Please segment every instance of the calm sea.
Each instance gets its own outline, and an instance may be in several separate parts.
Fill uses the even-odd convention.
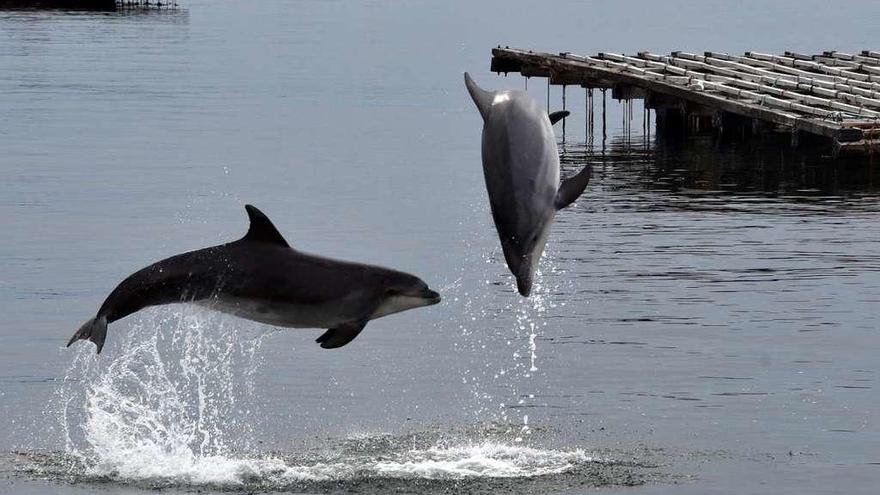
[[[878,49],[876,2],[744,2],[462,2],[226,1],[186,0],[180,8],[118,13],[0,10],[0,418],[0,493],[85,493],[109,489],[133,493],[164,486],[167,493],[207,491],[580,493],[598,486],[606,493],[874,493],[880,478],[880,322],[880,165],[806,156],[774,143],[746,143],[703,136],[672,142],[642,134],[641,103],[625,127],[619,102],[607,100],[607,139],[585,131],[584,91],[568,88],[565,138],[558,127],[565,176],[592,162],[595,176],[583,198],[557,216],[534,298],[520,299],[506,270],[490,216],[480,162],[480,119],[462,84],[466,69],[486,88],[525,87],[523,78],[489,73],[490,49],[498,44],[550,51],[802,51]],[[281,330],[184,306],[151,309],[114,324],[100,358],[90,345],[62,346],[120,280],[142,266],[173,254],[237,238],[246,230],[245,202],[262,208],[297,249],[393,267],[417,274],[445,296],[442,304],[375,321],[349,347],[325,352],[313,342],[320,330]],[[544,80],[532,79],[528,90],[543,103],[547,95]],[[550,107],[561,106],[561,88],[553,87]]]

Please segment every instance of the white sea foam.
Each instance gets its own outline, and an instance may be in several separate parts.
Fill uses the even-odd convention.
[[[285,459],[283,455],[273,457],[239,458],[224,456],[199,456],[184,452],[140,452],[130,457],[107,459],[88,468],[87,475],[105,477],[122,481],[144,481],[170,484],[239,486],[248,484],[281,487],[296,483],[309,482],[344,481],[368,479],[405,479],[448,480],[482,478],[536,477],[562,473],[594,460],[580,450],[564,451],[546,450],[488,442],[448,447],[444,446],[383,452],[379,454],[353,454],[340,457],[331,456],[308,460]]]
[[[565,472],[576,465],[593,461],[582,450],[566,451],[544,450],[489,442],[444,448],[435,447],[425,450],[413,450],[408,452],[405,460],[378,463],[376,467],[378,472],[386,476],[411,476],[432,479],[482,477],[495,478],[540,476]]]
[[[253,384],[262,338],[245,338],[232,320],[192,307],[181,306],[141,314],[132,327],[112,335],[116,342],[98,359],[90,346],[82,345],[58,395],[68,454],[76,459],[74,476],[164,485],[285,487],[295,484],[379,479],[426,480],[534,477],[561,473],[593,460],[582,451],[545,450],[487,440],[448,442],[371,435],[345,440],[340,448],[310,452],[259,453],[250,443],[259,414]],[[381,440],[381,448],[368,447]]]
[[[67,451],[81,459],[89,474],[138,478],[162,476],[199,478],[197,473],[205,473],[211,479],[219,479],[217,474],[234,472],[222,459],[229,450],[248,451],[253,430],[255,402],[252,375],[260,363],[257,351],[265,334],[249,338],[229,323],[229,319],[191,306],[178,306],[138,315],[133,326],[112,336],[116,342],[99,358],[94,357],[92,348],[83,344],[58,394],[63,431],[67,440]]]

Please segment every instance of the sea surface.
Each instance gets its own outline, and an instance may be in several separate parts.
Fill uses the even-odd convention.
[[[480,162],[480,119],[462,84],[465,69],[487,88],[526,88],[524,78],[489,73],[490,49],[499,44],[553,52],[802,51],[878,49],[876,2],[778,1],[622,2],[234,1],[182,0],[179,8],[115,12],[0,11],[0,492],[29,494],[246,492],[461,493],[876,493],[880,470],[880,165],[873,160],[840,161],[790,148],[786,139],[745,139],[707,134],[669,139],[644,126],[641,101],[634,102],[631,121],[608,92],[604,136],[599,92],[590,129],[584,89],[567,88],[565,105],[573,114],[557,129],[565,176],[592,163],[594,178],[583,198],[557,216],[532,299],[518,297],[492,225]],[[282,330],[184,305],[148,309],[111,325],[102,355],[84,341],[64,349],[67,339],[127,274],[160,258],[237,238],[246,230],[245,203],[261,207],[296,249],[398,268],[418,275],[445,296],[441,304],[376,320],[349,346],[327,352],[313,342],[322,330]],[[527,90],[545,104],[546,81],[532,78]],[[549,107],[561,109],[562,88],[552,87]]]

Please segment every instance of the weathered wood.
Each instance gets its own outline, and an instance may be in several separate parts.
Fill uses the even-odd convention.
[[[715,73],[732,78],[738,81],[748,81],[772,87],[779,87],[828,98],[838,99],[844,102],[856,105],[861,105],[880,109],[880,92],[873,92],[834,83],[822,82],[800,82],[795,78],[788,79],[784,77],[779,77],[775,74],[771,76],[769,72],[759,69],[746,66],[742,67],[743,71],[738,68],[731,68],[707,64],[698,60],[705,60],[705,57],[683,53],[679,53],[679,58],[663,57],[641,52],[640,56],[651,57],[655,60],[663,60],[670,65],[674,64],[693,69],[688,75],[699,77],[702,73]],[[723,62],[731,67],[736,67],[740,64]],[[871,98],[874,94],[878,98]]]
[[[674,56],[698,62],[704,60],[706,65],[701,65],[700,68],[708,71],[721,72],[732,77],[752,80],[756,79],[746,74],[751,73],[761,76],[760,82],[775,86],[786,86],[797,91],[813,93],[825,97],[843,100],[856,105],[875,106],[880,99],[880,91],[873,91],[855,87],[846,84],[816,79],[803,79],[798,76],[793,76],[779,73],[737,62],[733,60],[741,57],[734,57],[724,54],[718,54],[711,52],[707,52],[710,56],[703,57],[682,52],[674,52]],[[719,64],[729,70],[719,70],[714,67]],[[836,106],[837,110],[852,111],[841,106]]]
[[[715,52],[706,52],[706,58],[708,63],[719,61],[735,62],[742,66],[762,69],[780,76],[793,77],[799,81],[815,84],[839,84],[843,87],[867,89],[876,92],[880,92],[880,84],[874,82],[866,81],[828,74],[813,72],[765,60],[755,58],[734,56]]]
[[[841,58],[828,57],[824,55],[810,55],[797,52],[787,51],[784,54],[785,57],[801,61],[812,62],[816,62],[831,67],[846,68],[850,69],[857,68],[860,64],[854,61],[841,59]]]
[[[863,70],[874,73],[873,71],[880,68],[880,59],[873,58],[864,56],[835,51],[825,51],[821,56],[822,60],[832,59],[838,61],[861,65]],[[819,60],[820,55],[813,56],[818,60]]]
[[[711,53],[715,56],[700,56],[676,51],[676,57],[703,62],[711,67],[722,67],[731,69],[742,74],[757,74],[765,77],[767,82],[771,84],[781,84],[792,83],[804,87],[809,87],[813,86],[864,97],[880,99],[880,90],[876,91],[828,80],[803,77],[791,74],[782,73],[733,61],[735,57],[724,54]],[[706,70],[715,70],[710,68]]]
[[[493,52],[494,57],[502,58],[521,59],[526,64],[544,66],[554,73],[575,72],[579,74],[583,81],[595,76],[608,80],[616,80],[618,84],[631,85],[700,105],[725,111],[750,118],[756,118],[787,127],[843,141],[861,139],[862,129],[842,127],[839,123],[811,115],[800,115],[791,111],[783,111],[783,108],[795,111],[799,109],[806,110],[811,107],[769,96],[763,96],[765,104],[771,102],[780,108],[771,108],[756,101],[734,99],[714,92],[698,91],[679,80],[666,80],[668,76],[637,67],[627,67],[617,62],[573,55],[557,55],[529,52],[521,50],[496,48]]]
[[[861,66],[843,68],[831,66],[813,61],[806,61],[793,58],[774,55],[770,55],[757,52],[747,52],[745,56],[758,60],[762,60],[786,66],[800,68],[823,74],[827,74],[848,79],[854,79],[860,81],[876,82],[880,81],[880,77],[874,75],[857,72],[857,70],[862,70]]]
[[[796,52],[786,51],[784,56],[796,59],[815,62],[830,67],[845,68],[849,70],[861,71],[873,75],[880,75],[880,60],[872,59],[865,57],[837,52],[827,51],[820,55],[807,55]]]
[[[836,142],[834,146],[835,155],[841,156],[880,155],[880,140],[863,140],[847,142]]]
[[[524,75],[548,77],[551,84],[578,85],[588,88],[614,88],[613,94],[627,99],[650,96],[649,107],[679,109],[692,115],[705,114],[721,124],[728,114],[742,117],[754,123],[763,122],[763,128],[784,128],[830,138],[848,150],[859,148],[842,144],[864,140],[870,149],[880,137],[880,52],[863,52],[861,56],[829,51],[816,56],[790,51],[781,56],[750,51],[741,57],[711,52],[701,56],[677,51],[666,57],[643,52],[635,56],[604,52],[594,57],[565,53],[553,54],[498,47],[493,52],[492,68],[505,72],[518,71]]]
[[[0,8],[23,9],[54,9],[73,10],[96,11],[115,11],[117,8],[117,0],[0,0]]]
[[[611,53],[599,53],[598,58],[625,63],[634,66],[640,66],[652,69],[665,69],[676,74],[690,78],[722,84],[717,90],[743,97],[744,93],[734,88],[742,88],[759,93],[767,94],[819,107],[817,111],[808,110],[808,113],[824,116],[836,117],[831,109],[874,118],[880,118],[880,112],[875,111],[855,105],[836,101],[834,99],[812,96],[796,91],[802,89],[808,89],[809,85],[802,87],[796,83],[789,83],[790,87],[793,91],[780,88],[774,80],[772,85],[766,84],[762,77],[757,77],[759,82],[748,80],[738,79],[739,74],[728,71],[729,76],[708,74],[676,67],[644,58],[637,58]],[[880,99],[874,100],[865,98],[855,97],[859,103],[867,103],[876,108],[880,109]],[[829,91],[823,96],[838,97],[838,92]],[[761,98],[757,95],[744,94],[748,98]],[[640,56],[647,57],[651,55],[644,52]]]

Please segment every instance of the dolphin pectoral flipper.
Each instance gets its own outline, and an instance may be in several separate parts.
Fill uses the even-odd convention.
[[[592,172],[591,164],[587,164],[578,174],[563,181],[558,189],[555,201],[556,210],[560,210],[566,207],[576,200],[583,192],[589,183]]]
[[[345,323],[333,328],[329,329],[315,340],[322,348],[329,349],[338,348],[344,346],[353,340],[363,329],[369,320],[365,319],[353,322]]]
[[[105,341],[107,328],[107,320],[105,316],[98,316],[84,323],[67,343],[67,348],[78,340],[88,340],[94,342],[97,347],[97,354],[100,354]]]
[[[555,125],[557,123],[561,120],[569,116],[570,112],[563,110],[561,111],[553,112],[548,115],[551,125]]]

